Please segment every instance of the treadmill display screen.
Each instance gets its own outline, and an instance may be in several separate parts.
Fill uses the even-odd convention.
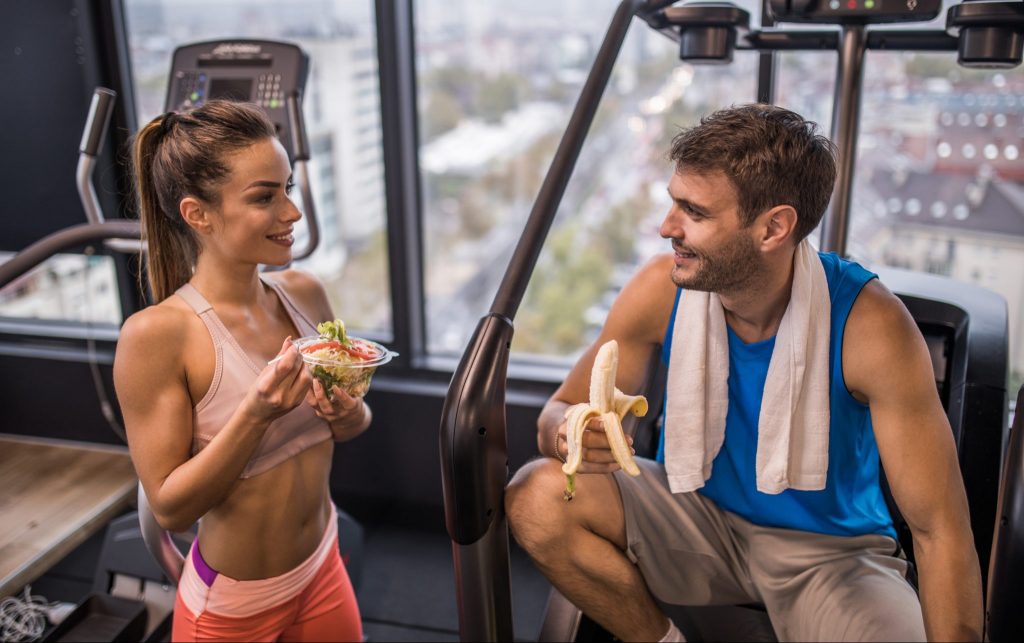
[[[250,78],[212,78],[210,81],[208,99],[225,99],[239,101],[247,101],[251,99],[253,80]]]

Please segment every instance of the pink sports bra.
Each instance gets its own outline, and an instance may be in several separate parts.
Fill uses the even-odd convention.
[[[204,448],[227,423],[242,401],[263,367],[254,362],[225,327],[208,302],[191,284],[187,283],[175,292],[195,311],[210,332],[215,350],[215,373],[209,389],[203,398],[194,407],[194,431],[191,451],[194,455]],[[328,423],[317,417],[309,405],[303,402],[290,412],[273,421],[240,477],[244,479],[261,474],[306,449],[333,437]],[[315,325],[297,308],[281,286],[267,279],[263,279],[277,294],[297,330],[303,335],[316,334]]]

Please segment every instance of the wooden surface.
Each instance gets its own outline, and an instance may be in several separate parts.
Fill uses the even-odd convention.
[[[137,480],[126,448],[98,446],[85,443],[27,438],[0,434],[0,598],[13,594],[40,576],[110,520],[129,508],[137,489]]]

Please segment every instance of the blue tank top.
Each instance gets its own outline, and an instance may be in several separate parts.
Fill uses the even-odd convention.
[[[819,491],[788,490],[776,495],[764,494],[756,489],[755,470],[758,422],[764,385],[775,342],[774,337],[747,345],[728,328],[729,360],[729,402],[723,446],[713,462],[712,475],[699,492],[722,508],[758,525],[844,536],[879,534],[897,537],[880,485],[880,462],[868,407],[852,397],[843,380],[841,359],[843,334],[850,310],[864,285],[877,276],[855,263],[843,260],[833,253],[819,253],[825,271],[831,299],[830,359],[830,428],[826,488]],[[679,298],[677,294],[662,352],[662,359],[667,364],[671,346],[671,337]],[[664,435],[662,431],[657,456],[658,462],[664,462]]]

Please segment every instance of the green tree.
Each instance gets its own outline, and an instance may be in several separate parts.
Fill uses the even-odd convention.
[[[517,108],[521,103],[526,93],[522,78],[511,74],[504,73],[492,79],[486,80],[480,84],[476,98],[476,112],[484,120],[491,123],[499,122],[504,114]]]
[[[429,141],[442,134],[456,127],[464,117],[462,107],[456,97],[445,91],[435,90],[430,96],[423,114],[422,126],[424,140]]]
[[[495,219],[492,208],[488,206],[489,199],[486,193],[479,184],[472,184],[467,186],[459,201],[458,213],[460,224],[459,230],[465,234],[465,238],[472,239],[479,239],[488,233],[494,225]]]
[[[518,329],[514,339],[515,350],[540,354],[570,354],[576,352],[584,342],[587,325],[583,315],[584,311],[597,302],[607,288],[611,273],[611,263],[605,253],[594,251],[577,222],[572,222],[562,226],[552,234],[546,252],[543,254],[525,295],[525,300],[517,324]]]

